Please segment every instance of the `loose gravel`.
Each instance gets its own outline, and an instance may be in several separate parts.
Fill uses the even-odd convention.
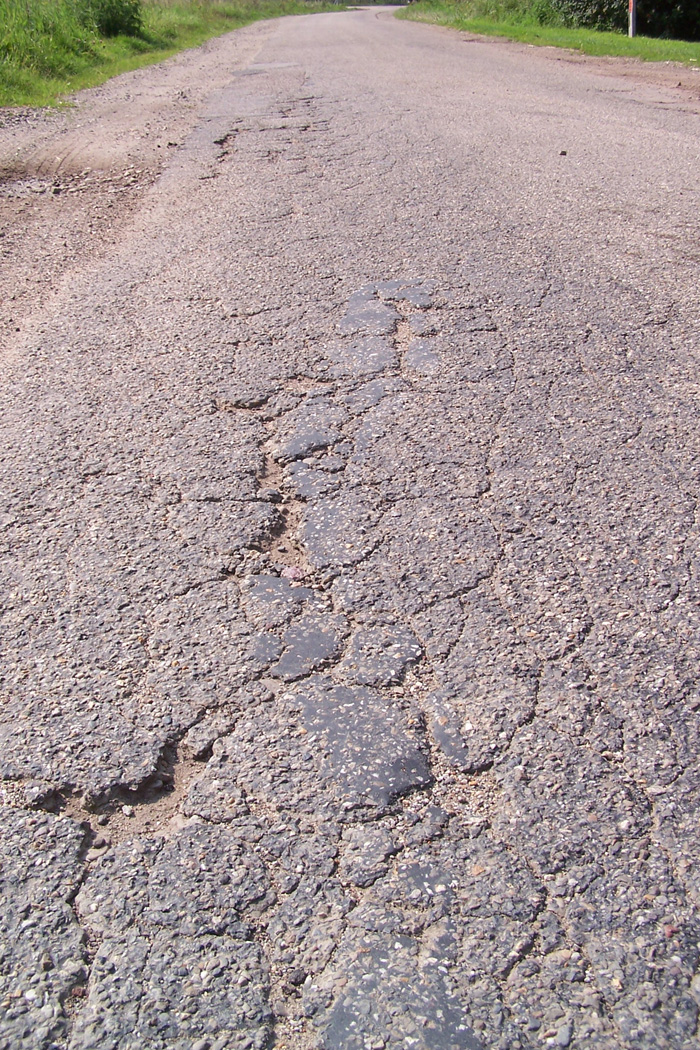
[[[698,1045],[700,914],[698,716],[698,410],[697,157],[700,105],[675,78],[450,34],[375,9],[260,24],[81,96],[72,112],[9,115],[0,122],[4,364],[0,411],[4,654],[0,727],[0,1050],[540,1050],[694,1050]]]

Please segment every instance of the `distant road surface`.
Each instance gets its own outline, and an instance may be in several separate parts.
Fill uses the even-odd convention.
[[[404,21],[378,8],[261,23],[81,95],[67,112],[5,111],[0,118],[0,517],[2,544],[0,761],[0,1050],[690,1050],[699,1046],[700,826],[700,239],[700,72],[599,60],[481,39]]]

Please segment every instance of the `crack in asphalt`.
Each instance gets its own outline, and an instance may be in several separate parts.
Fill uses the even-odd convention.
[[[692,824],[693,562],[697,508],[687,430],[654,429],[672,400],[673,356],[685,323],[683,298],[619,276],[604,249],[594,271],[572,220],[569,247],[551,243],[546,195],[536,222],[521,202],[508,214],[510,150],[495,159],[465,103],[461,129],[427,135],[408,105],[379,118],[383,79],[343,67],[348,40],[336,57],[342,89],[294,64],[224,81],[211,118],[171,155],[190,197],[184,206],[156,179],[112,263],[80,280],[23,362],[30,377],[3,418],[17,484],[4,556],[10,569],[6,623],[19,653],[4,707],[1,879],[9,956],[0,958],[0,1038],[14,1047],[119,1047],[298,1050],[387,1048],[528,1050],[539,1046],[688,1050],[697,1034],[697,877],[687,845]],[[54,869],[72,882],[66,922]],[[63,952],[90,970],[62,978]],[[50,837],[82,835],[74,856]],[[87,990],[63,1010],[59,988]],[[503,203],[484,203],[496,172]],[[34,926],[15,923],[15,893]],[[246,30],[249,50],[274,30]],[[526,180],[533,143],[519,140]],[[53,445],[40,428],[55,420]]]

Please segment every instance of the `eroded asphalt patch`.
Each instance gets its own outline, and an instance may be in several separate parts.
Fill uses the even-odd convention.
[[[658,321],[657,302],[603,272],[571,291],[543,253],[523,267],[495,266],[521,249],[483,223],[467,260],[452,248],[450,216],[460,215],[460,182],[444,193],[440,220],[428,200],[412,202],[410,240],[376,259],[372,232],[358,259],[338,264],[338,245],[379,224],[384,202],[361,182],[366,164],[398,194],[416,184],[417,171],[394,172],[405,128],[378,159],[347,96],[326,97],[295,70],[259,67],[262,95],[234,88],[182,150],[180,203],[157,185],[119,250],[77,278],[7,380],[3,406],[4,703],[0,713],[1,836],[0,1048],[248,1050],[270,1046],[324,1050],[694,1047],[698,1023],[697,712],[697,533],[694,482],[697,413],[683,370],[684,313]],[[614,316],[599,306],[606,288],[618,303]],[[684,374],[672,391],[658,378]]]

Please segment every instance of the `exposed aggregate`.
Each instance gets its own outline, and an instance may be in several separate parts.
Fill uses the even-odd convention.
[[[418,47],[433,31],[356,12],[318,22],[330,49],[338,18],[349,35],[337,70],[314,56],[302,21],[260,31],[264,59],[239,71],[177,154],[178,197],[171,199],[173,170],[155,183],[111,254],[85,267],[28,341],[2,386],[3,661],[0,770],[7,792],[0,810],[0,1050],[492,1050],[691,1050],[698,1045],[700,923],[698,689],[698,293],[683,263],[667,285],[650,264],[620,256],[621,228],[612,223],[605,246],[584,225],[553,245],[546,203],[490,204],[488,138],[470,109],[461,135],[433,130],[428,109],[400,105],[406,82],[376,85],[363,38]],[[595,151],[609,99],[593,98],[590,126],[576,123],[576,95],[559,82],[567,117]],[[160,829],[148,829],[143,814],[171,801]],[[525,74],[511,52],[501,56],[516,87]],[[458,46],[445,37],[420,77]]]

